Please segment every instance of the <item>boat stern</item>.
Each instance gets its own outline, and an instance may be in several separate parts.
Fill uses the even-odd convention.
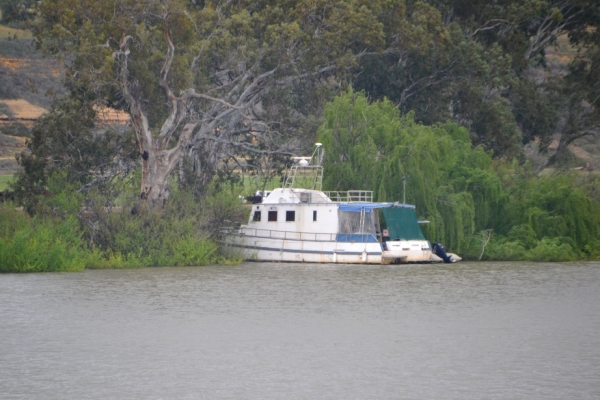
[[[434,259],[429,242],[425,240],[395,240],[384,242],[384,250],[382,254],[382,258],[391,262],[401,263],[434,262],[439,262],[442,260],[436,257]]]

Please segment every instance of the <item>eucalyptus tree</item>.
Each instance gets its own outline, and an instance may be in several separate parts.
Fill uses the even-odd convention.
[[[589,37],[597,31],[599,10],[595,0],[501,0],[492,2],[484,0],[435,0],[431,1],[407,1],[392,25],[394,34],[386,35],[386,51],[361,59],[363,70],[353,83],[356,88],[365,90],[375,99],[390,98],[403,112],[414,111],[416,120],[429,124],[450,119],[470,129],[474,144],[481,144],[494,151],[494,156],[511,158],[520,155],[522,144],[538,140],[543,151],[547,148],[562,119],[567,119],[569,107],[560,99],[581,96],[572,78],[561,81],[564,75],[569,74],[581,78],[584,69],[559,70],[550,68],[545,55],[547,49],[557,43],[559,37],[568,37],[572,46],[583,46],[583,37]],[[584,132],[577,128],[577,134],[566,136],[574,137]]]
[[[569,74],[562,79],[561,91],[564,108],[563,120],[559,128],[560,137],[556,153],[548,160],[549,164],[560,162],[564,157],[568,150],[569,145],[581,138],[591,136],[597,139],[600,134],[600,37],[594,35],[598,43],[591,43],[581,50],[569,66]]]
[[[42,115],[31,130],[31,136],[27,141],[27,150],[16,156],[21,169],[15,174],[16,179],[10,185],[19,201],[31,215],[38,213],[38,206],[42,198],[50,194],[48,186],[53,175],[60,174],[60,180],[81,189],[94,185],[105,188],[116,175],[124,175],[124,171],[130,170],[134,164],[130,153],[134,152],[132,145],[128,143],[128,137],[107,126],[98,126],[96,112],[89,102],[73,97],[62,96],[55,100],[49,113]]]
[[[546,150],[554,133],[561,133],[557,154],[549,159],[550,164],[560,159],[570,143],[579,138],[598,133],[597,103],[597,76],[598,29],[600,22],[600,9],[596,0],[506,0],[495,2],[476,0],[461,2],[450,0],[434,1],[444,14],[445,20],[458,22],[469,37],[485,45],[497,42],[511,58],[515,79],[508,96],[525,144],[539,138],[541,150]],[[558,69],[549,67],[546,55],[548,49],[557,46],[561,37],[568,40],[570,54],[577,53],[570,61],[568,68]]]
[[[511,105],[507,98],[510,87],[516,83],[511,68],[511,57],[497,44],[485,45],[473,39],[466,34],[462,26],[455,22],[447,24],[441,11],[432,5],[424,2],[409,3],[402,11],[394,28],[395,34],[387,36],[386,51],[361,60],[364,70],[355,81],[357,89],[364,89],[375,99],[390,98],[404,113],[414,111],[416,120],[430,124],[450,119],[472,130],[474,144],[483,144],[497,156],[514,156],[520,152],[521,133],[511,110]]]
[[[259,2],[240,0],[209,1],[159,0],[49,0],[41,3],[34,34],[40,46],[48,51],[62,55],[67,67],[67,84],[71,90],[98,102],[126,110],[130,115],[135,132],[142,170],[140,199],[152,209],[159,209],[168,196],[168,177],[189,157],[200,188],[210,182],[220,162],[227,157],[234,157],[245,151],[260,151],[258,144],[264,136],[284,136],[301,130],[286,131],[287,127],[297,125],[303,113],[327,94],[331,85],[340,82],[329,77],[349,70],[364,50],[375,51],[383,46],[383,24],[378,21],[386,2],[366,4],[356,1],[329,0],[303,1],[272,0]],[[282,144],[278,152],[286,152],[285,140],[278,140]]]

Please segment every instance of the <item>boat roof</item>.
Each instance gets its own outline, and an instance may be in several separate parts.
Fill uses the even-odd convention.
[[[286,188],[275,188],[262,201],[263,204],[297,204],[301,203],[306,204],[323,203],[334,204],[338,205],[340,210],[345,211],[351,211],[360,212],[362,208],[369,211],[372,209],[387,208],[395,208],[395,207],[416,209],[413,204],[405,204],[397,202],[383,202],[361,201],[348,201],[352,196],[346,196],[344,200],[338,201],[330,198],[325,192],[318,190],[310,189],[294,188],[290,189]],[[303,194],[310,194],[310,200],[303,199]],[[365,192],[363,191],[348,191],[349,193],[354,192]]]

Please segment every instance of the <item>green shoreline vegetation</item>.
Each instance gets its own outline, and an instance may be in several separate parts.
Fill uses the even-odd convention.
[[[528,165],[496,160],[480,146],[472,146],[468,130],[452,122],[428,126],[416,123],[413,114],[402,116],[389,100],[369,103],[364,93],[350,90],[325,107],[325,121],[318,130],[318,138],[326,149],[324,189],[330,190],[373,189],[377,201],[393,201],[403,197],[401,176],[408,176],[407,201],[416,205],[420,217],[431,221],[423,230],[430,241],[439,241],[468,260],[502,260],[567,261],[600,258],[600,206],[588,192],[597,182],[584,182],[575,172],[547,176],[536,176]],[[176,186],[162,213],[136,212],[136,182],[121,186],[118,205],[107,210],[105,204],[117,204],[102,192],[81,194],[65,173],[56,172],[49,179],[45,193],[26,200],[33,218],[8,201],[0,207],[0,272],[77,271],[87,268],[132,268],[156,266],[183,266],[238,262],[221,256],[217,245],[219,228],[233,221],[244,221],[246,209],[238,199],[241,189],[234,184],[215,186],[199,202],[191,191]],[[271,188],[280,177],[272,177],[266,187]]]
[[[239,263],[242,259],[234,257],[225,258],[219,254],[217,242],[218,231],[226,218],[234,217],[242,211],[238,197],[217,193],[206,198],[202,204],[197,203],[192,194],[183,190],[174,193],[162,213],[134,212],[132,197],[122,196],[121,201],[124,206],[104,207],[106,199],[99,195],[83,197],[65,182],[64,175],[58,174],[50,180],[48,187],[54,194],[39,200],[34,217],[11,202],[0,203],[0,272],[41,272],[80,271],[84,269],[117,268],[135,268],[159,266],[194,266]]]
[[[495,160],[480,146],[473,147],[467,130],[452,122],[430,126],[416,123],[412,114],[402,116],[389,100],[369,103],[364,93],[350,91],[325,107],[326,121],[317,132],[326,150],[324,188],[328,190],[373,189],[377,201],[393,201],[403,197],[401,176],[408,176],[407,201],[416,204],[419,216],[432,222],[423,228],[428,240],[441,242],[468,260],[558,261],[595,260],[600,259],[600,207],[587,190],[594,187],[574,174],[563,173],[551,176],[536,176],[528,165]],[[82,195],[64,174],[56,173],[48,183],[49,196],[37,196],[33,218],[6,202],[0,208],[0,272],[77,271],[87,268],[133,268],[157,266],[185,266],[240,262],[239,258],[227,258],[219,254],[218,233],[221,226],[245,220],[247,208],[239,201],[240,186],[214,186],[200,203],[192,192],[183,188],[175,189],[162,213],[135,212],[135,184],[128,184],[120,196],[120,206],[107,210],[108,199],[99,193]],[[268,183],[267,187],[276,186],[277,177]]]

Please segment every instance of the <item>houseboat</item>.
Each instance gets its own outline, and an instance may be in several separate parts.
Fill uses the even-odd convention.
[[[255,196],[248,222],[236,229],[226,231],[225,242],[232,250],[238,249],[245,259],[262,261],[381,264],[429,262],[458,262],[461,258],[453,254],[446,254],[442,246],[437,243],[433,248],[423,235],[416,216],[414,205],[395,202],[373,202],[373,192],[364,190],[340,191],[322,191],[323,168],[321,164],[324,154],[321,144],[317,143],[316,149],[311,157],[294,157],[296,162],[287,173],[283,187],[272,190],[266,197]],[[309,188],[296,188],[299,176],[310,181]],[[383,218],[380,224],[380,214]]]

